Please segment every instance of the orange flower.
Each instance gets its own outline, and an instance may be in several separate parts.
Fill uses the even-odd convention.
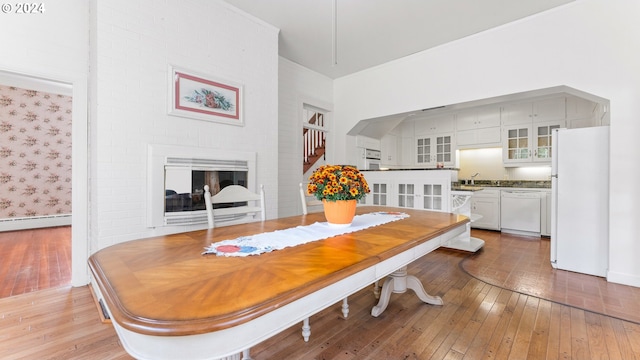
[[[354,166],[326,165],[319,167],[309,178],[309,183],[307,186],[307,193],[314,196],[320,200],[325,199],[333,201],[340,200],[360,199],[370,192],[368,185],[362,173],[360,173]]]

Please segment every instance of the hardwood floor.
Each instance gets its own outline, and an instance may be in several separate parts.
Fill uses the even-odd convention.
[[[0,298],[17,295],[58,286],[71,284],[71,226],[66,226],[29,230],[0,232]]]
[[[350,311],[348,319],[342,319],[339,303],[311,317],[311,337],[308,343],[303,342],[299,324],[252,348],[251,353],[255,360],[278,359],[595,359],[640,359],[640,323],[621,319],[637,316],[637,308],[626,302],[636,298],[640,289],[616,285],[603,286],[599,278],[556,270],[545,270],[548,259],[548,241],[474,230],[473,235],[485,239],[485,248],[478,254],[474,255],[442,249],[434,251],[409,266],[409,272],[422,279],[428,293],[443,297],[444,306],[434,306],[421,303],[412,293],[394,294],[386,311],[376,319],[369,314],[375,302],[370,289],[364,289],[349,297]],[[0,299],[0,359],[132,359],[123,349],[111,325],[101,323],[88,287],[74,288],[64,286]],[[627,314],[604,315],[585,309],[599,298],[614,304],[613,298],[621,299],[619,311],[629,310]],[[562,294],[567,301],[583,296],[576,289],[592,295],[596,288],[599,295],[577,307],[569,306],[557,299],[545,299],[546,294]]]
[[[487,240],[485,248],[478,254],[465,258],[461,263],[462,268],[469,274],[490,284],[561,303],[634,322],[640,324],[640,288],[626,286],[608,282],[604,278],[567,271],[555,270],[550,266],[550,242],[548,238],[541,239],[515,236],[491,231],[474,230],[474,235]]]

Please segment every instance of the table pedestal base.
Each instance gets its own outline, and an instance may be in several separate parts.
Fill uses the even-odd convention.
[[[413,290],[420,300],[426,303],[434,305],[443,305],[443,302],[441,298],[437,296],[432,296],[426,293],[419,279],[412,275],[407,275],[407,267],[405,266],[390,274],[384,282],[380,294],[380,298],[378,304],[372,308],[371,313],[373,317],[379,316],[386,308],[388,306],[391,293],[404,293],[409,289]]]

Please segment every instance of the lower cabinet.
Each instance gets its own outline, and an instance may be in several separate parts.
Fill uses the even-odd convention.
[[[395,207],[448,212],[451,206],[451,183],[453,174],[451,170],[419,170],[415,171],[367,171],[363,173],[369,185],[371,191],[365,198],[360,200],[360,204],[371,205],[391,206]]]
[[[551,236],[551,209],[552,201],[551,197],[552,195],[551,191],[545,191],[545,196],[541,197],[541,236]]]
[[[482,217],[470,223],[472,228],[495,230],[500,230],[500,190],[487,189],[485,188],[484,190],[473,192],[471,199],[471,215],[479,215]]]

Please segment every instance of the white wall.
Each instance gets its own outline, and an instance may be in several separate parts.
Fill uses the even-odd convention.
[[[302,213],[302,209],[298,189],[299,183],[308,180],[303,177],[302,150],[302,104],[306,103],[325,110],[333,109],[332,101],[333,97],[333,81],[329,78],[312,71],[286,59],[280,57],[279,66],[279,121],[278,125],[279,141],[278,145],[279,155],[278,181],[279,185],[279,217],[298,215]],[[332,121],[332,114],[328,114],[325,119],[330,125]],[[333,131],[328,133],[328,141],[334,141]],[[329,153],[326,157],[330,158],[333,154]]]
[[[250,151],[257,152],[257,182],[265,187],[268,219],[277,217],[278,119],[278,30],[222,2],[205,0],[149,2],[134,2],[123,0],[93,1],[91,26],[93,30],[91,82],[93,86],[91,100],[92,115],[91,188],[92,252],[113,244],[157,234],[173,233],[207,226],[188,226],[151,229],[146,227],[147,144],[156,144]],[[242,84],[244,90],[243,107],[245,127],[177,117],[168,115],[168,68],[169,64],[189,70]]]
[[[88,230],[87,215],[88,211],[87,162],[87,93],[89,4],[83,0],[69,0],[54,2],[44,2],[44,13],[32,14],[19,14],[12,12],[0,14],[0,32],[3,36],[2,43],[2,56],[0,56],[0,71],[22,74],[72,85],[73,106],[72,115],[72,205],[73,219],[72,240],[73,244],[72,261],[72,284],[77,285],[87,284],[88,276],[86,261],[88,252],[87,247]]]
[[[566,85],[610,100],[611,110],[610,213],[610,266],[608,280],[640,287],[640,244],[637,240],[640,228],[637,216],[640,211],[640,189],[634,182],[640,175],[640,152],[633,150],[640,132],[640,70],[640,49],[637,45],[640,37],[640,23],[636,20],[640,11],[640,2],[632,0],[578,0],[572,3],[540,14],[359,73],[336,80],[334,89],[336,133],[345,134],[360,120],[419,109],[463,102],[561,85]],[[345,142],[336,144],[334,152],[345,157]]]

